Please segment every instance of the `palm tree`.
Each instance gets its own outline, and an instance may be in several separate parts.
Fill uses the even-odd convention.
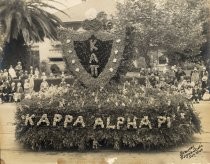
[[[4,68],[6,68],[10,65],[15,65],[19,59],[21,62],[22,60],[23,66],[27,67],[27,59],[29,58],[28,47],[28,43],[32,42],[36,42],[43,41],[45,37],[55,40],[57,39],[57,27],[61,26],[62,24],[61,20],[44,9],[48,8],[61,11],[55,7],[50,5],[42,0],[0,0],[0,20],[1,30],[4,34],[5,44],[4,46],[3,61],[2,63]],[[49,1],[57,2],[53,0]]]

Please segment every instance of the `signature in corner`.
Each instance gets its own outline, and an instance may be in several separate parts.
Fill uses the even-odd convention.
[[[196,147],[194,145],[192,146],[185,151],[180,151],[180,158],[182,159],[187,158],[191,159],[190,158],[194,157],[198,154],[203,151],[203,145],[198,145],[200,146]]]

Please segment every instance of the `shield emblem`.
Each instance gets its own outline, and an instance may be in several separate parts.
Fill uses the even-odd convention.
[[[124,48],[124,39],[123,35],[119,35],[110,32],[98,31],[88,31],[78,32],[71,30],[65,29],[61,29],[59,33],[60,40],[62,44],[63,57],[70,72],[82,83],[86,86],[90,88],[95,88],[104,87],[116,73],[121,61]]]

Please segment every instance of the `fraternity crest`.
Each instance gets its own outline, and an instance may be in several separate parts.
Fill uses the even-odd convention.
[[[63,56],[67,66],[70,72],[82,83],[87,87],[91,88],[95,88],[104,87],[116,73],[121,61],[124,49],[124,36],[120,36],[115,33],[108,32],[102,31],[87,31],[79,32],[71,30],[65,29],[61,29],[59,33],[63,51]]]

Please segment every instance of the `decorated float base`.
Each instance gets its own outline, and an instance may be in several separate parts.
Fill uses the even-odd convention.
[[[200,132],[200,121],[191,104],[185,98],[180,95],[166,95],[166,93],[151,89],[141,94],[135,94],[140,92],[137,87],[132,86],[133,90],[129,89],[125,90],[117,89],[114,91],[103,91],[91,92],[84,89],[82,93],[79,89],[72,88],[61,96],[44,96],[41,98],[33,97],[29,100],[24,100],[18,107],[16,115],[16,138],[18,142],[24,146],[34,150],[87,150],[104,149],[106,148],[118,150],[129,149],[142,150],[165,149],[180,145],[190,141],[195,133]]]

